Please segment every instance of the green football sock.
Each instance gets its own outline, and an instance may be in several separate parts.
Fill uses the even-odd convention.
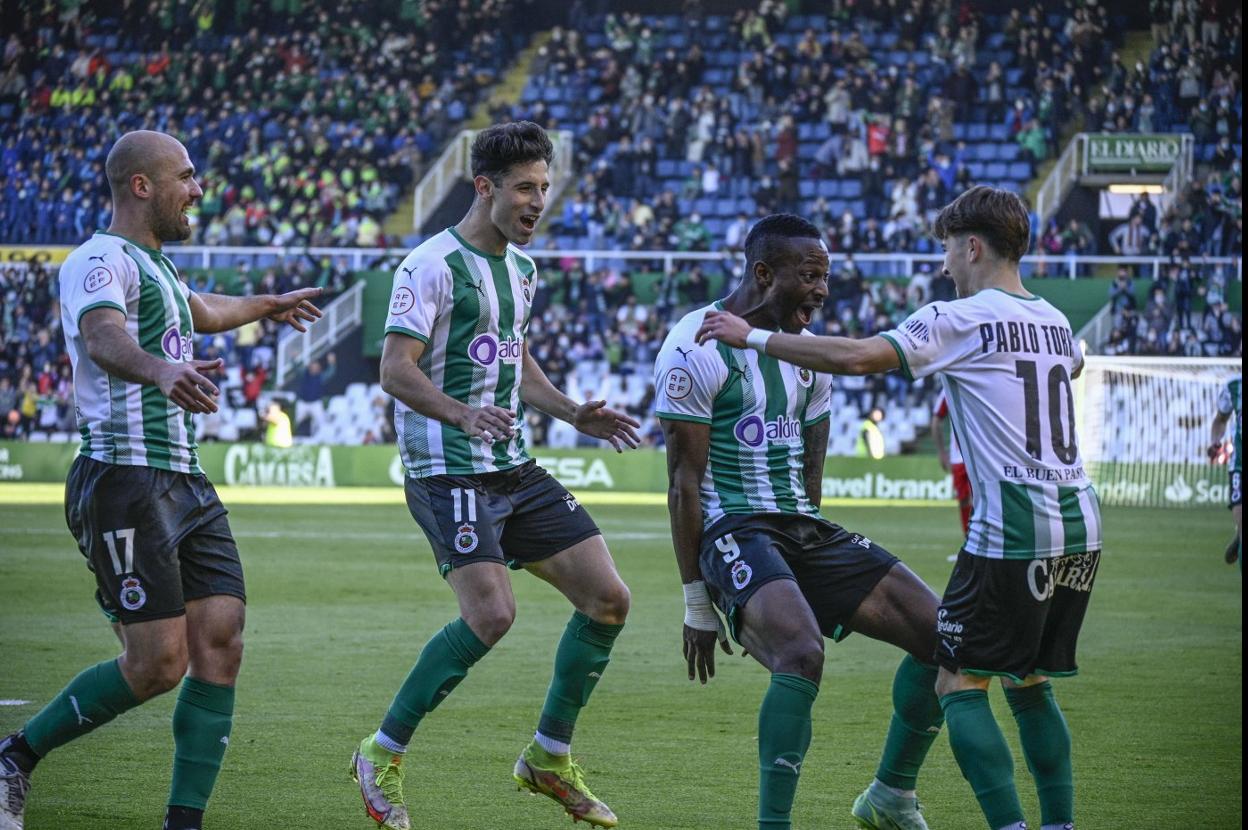
[[[1018,725],[1021,745],[1029,769],[1035,779],[1041,810],[1043,825],[1059,825],[1073,821],[1074,786],[1071,759],[1071,737],[1066,721],[1056,701],[1050,683],[1044,683],[1022,688],[1007,688],[1006,697]]]
[[[50,751],[103,725],[139,703],[123,676],[117,660],[113,659],[93,666],[83,671],[66,685],[57,696],[27,722],[23,729],[28,743],[38,756],[45,757]]]
[[[991,828],[999,828],[1024,820],[1013,777],[1013,760],[1008,746],[990,708],[986,691],[974,689],[954,692],[939,699],[946,718],[951,749],[964,776],[971,785]]]
[[[429,712],[436,708],[465,677],[469,669],[489,651],[489,647],[482,643],[462,618],[457,618],[442,629],[426,644],[413,668],[396,695],[379,730],[380,734],[394,743],[386,748],[396,751],[395,747],[405,747],[421,719]]]
[[[189,676],[184,679],[173,713],[172,721],[175,750],[169,805],[204,810],[214,787],[230,738],[235,695],[235,688],[207,682]]]
[[[576,720],[608,664],[610,652],[624,624],[600,623],[577,611],[572,616],[562,636],[556,652],[554,671],[541,714],[537,731],[548,738],[564,744],[570,744]]]
[[[935,684],[938,671],[936,667],[925,665],[906,654],[897,670],[892,688],[894,711],[876,777],[882,783],[900,790],[915,790],[920,768],[944,721],[943,712],[935,691]]]
[[[800,774],[800,769],[812,737],[811,710],[819,689],[815,683],[805,678],[790,674],[772,674],[771,682],[760,707],[758,729],[760,776],[759,805],[759,830],[774,830],[791,827],[791,812]]]

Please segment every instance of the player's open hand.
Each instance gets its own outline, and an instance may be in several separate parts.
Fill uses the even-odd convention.
[[[697,343],[701,345],[712,339],[721,341],[732,347],[744,349],[751,327],[745,320],[729,312],[713,311],[706,314],[696,336]]]
[[[577,430],[587,435],[608,441],[620,453],[626,448],[636,448],[641,444],[641,438],[637,431],[640,425],[638,421],[626,414],[605,406],[605,401],[587,401],[577,408],[571,423]]]
[[[214,360],[192,360],[187,362],[167,363],[156,383],[163,394],[173,403],[187,412],[195,414],[213,413],[219,409],[216,399],[219,395],[219,389],[202,373],[220,369],[223,365],[223,360],[219,358]]]
[[[495,406],[486,406],[475,409],[468,409],[456,425],[460,429],[471,437],[479,438],[490,444],[497,440],[510,438],[514,432],[513,426],[516,415],[514,411]]]
[[[683,629],[683,653],[687,663],[689,681],[694,680],[695,674],[704,686],[709,678],[713,678],[715,673],[715,654],[716,642],[727,655],[733,653],[724,630],[701,630],[685,625]]]
[[[305,322],[313,322],[323,316],[322,311],[310,301],[323,294],[323,288],[316,287],[299,289],[275,296],[275,310],[268,315],[268,319],[281,323],[286,323],[299,332],[306,332]]]

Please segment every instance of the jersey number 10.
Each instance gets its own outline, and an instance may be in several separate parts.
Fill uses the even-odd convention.
[[[1065,366],[1056,363],[1048,372],[1047,385],[1047,409],[1053,454],[1063,464],[1073,464],[1078,454],[1074,432],[1074,399],[1069,377]],[[1036,361],[1018,360],[1016,364],[1016,377],[1023,380],[1027,454],[1038,460],[1042,460],[1043,451],[1041,437],[1041,393]],[[1062,415],[1067,414],[1065,427]],[[1062,407],[1064,395],[1066,407]]]

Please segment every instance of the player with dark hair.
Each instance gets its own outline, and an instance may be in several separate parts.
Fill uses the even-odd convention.
[[[492,126],[477,135],[470,151],[475,198],[463,221],[424,242],[406,257],[395,272],[381,365],[381,386],[396,399],[395,423],[409,509],[430,542],[439,570],[456,595],[461,613],[426,644],[377,731],[362,741],[351,762],[369,816],[385,829],[406,830],[411,824],[402,789],[403,759],[415,728],[510,629],[516,609],[507,569],[524,569],[558,588],[576,609],[555,651],[554,674],[534,738],[514,764],[516,783],[558,801],[573,818],[608,828],[617,825],[615,814],[589,790],[569,751],[576,719],[607,665],[612,646],[626,619],[631,599],[594,521],[567,490],[529,457],[523,431],[525,406],[532,406],[620,449],[638,446],[637,421],[596,401],[578,404],[556,389],[528,352],[526,337],[537,279],[534,262],[516,246],[530,242],[545,205],[553,146],[543,130],[529,121]]]
[[[825,636],[838,642],[855,630],[908,651],[896,675],[893,690],[895,712],[876,782],[854,802],[854,815],[864,827],[916,830],[926,827],[914,791],[918,770],[943,721],[934,692],[937,596],[898,559],[863,535],[849,532],[823,518],[819,509],[829,427],[830,378],[738,346],[698,343],[695,336],[705,316],[718,310],[740,314],[765,331],[781,330],[801,337],[827,296],[828,254],[815,227],[800,217],[779,213],[760,220],[746,237],[746,277],[729,297],[684,316],[669,333],[655,365],[656,409],[666,439],[672,536],[687,605],[682,641],[690,679],[713,677],[716,641],[731,654],[716,607],[726,616],[733,638],[772,674],[759,714],[759,829],[788,828],[802,762],[812,737],[811,710],[822,678]]]
[[[310,302],[322,289],[304,289],[277,296],[233,297],[192,292],[162,250],[163,242],[186,240],[192,232],[185,212],[203,195],[185,147],[168,134],[137,130],[119,137],[105,160],[114,208],[112,224],[70,253],[59,274],[62,325],[72,363],[75,404],[83,444],[66,480],[66,520],[97,583],[96,599],[122,641],[122,655],[84,670],[17,733],[0,740],[0,829],[21,830],[30,774],[41,757],[181,683],[173,714],[174,760],[164,830],[199,830],[228,743],[234,705],[234,686],[241,662],[245,596],[242,568],[223,505],[200,467],[192,415],[217,411],[217,389],[208,377],[223,361],[194,360],[192,334],[222,332],[266,317],[301,330],[321,313]]]
[[[1026,828],[1014,781],[1012,755],[986,699],[991,677],[999,676],[1018,726],[1023,752],[1036,781],[1044,830],[1073,829],[1074,815],[1070,733],[1047,677],[1076,675],[1076,646],[1099,562],[1102,543],[1099,502],[1081,462],[1075,434],[1072,380],[1082,369],[1083,357],[1063,314],[1023,288],[1018,265],[1029,244],[1029,218],[1021,198],[1006,191],[978,185],[939,212],[934,231],[946,249],[944,268],[956,284],[959,300],[924,305],[893,331],[862,340],[772,334],[730,314],[707,315],[698,336],[820,371],[858,375],[899,369],[910,379],[940,374],[949,399],[950,413],[973,485],[971,525],[938,612],[938,689],[955,758],[974,791],[991,828]]]

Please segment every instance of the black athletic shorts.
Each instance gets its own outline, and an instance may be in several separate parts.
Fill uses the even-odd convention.
[[[203,474],[178,473],[149,467],[111,464],[80,456],[74,460],[66,482],[65,508],[67,524],[97,581],[96,601],[111,621],[127,624],[183,615],[186,601],[224,594],[246,600],[242,567],[224,509],[212,485]]]
[[[1243,501],[1242,494],[1242,488],[1241,471],[1237,470],[1231,470],[1229,474],[1229,480],[1230,498],[1228,506],[1232,508],[1237,505],[1242,505]]]
[[[515,569],[547,558],[601,532],[592,518],[569,492],[533,460],[509,470],[468,476],[440,475],[406,479],[405,492],[409,510],[430,541],[442,576],[456,567],[479,561],[497,561]]]
[[[714,600],[728,619],[733,638],[737,637],[738,613],[761,586],[776,579],[794,579],[811,608],[823,634],[839,642],[850,634],[849,621],[861,603],[899,559],[867,538],[820,518],[790,514],[761,513],[724,516],[704,532],[700,554],[700,570]]]
[[[1100,551],[1064,555],[1056,558],[1031,560],[1004,560],[971,555],[961,550],[937,614],[937,663],[952,672],[962,671],[969,674],[1006,676],[1020,682],[1029,675],[1066,676],[1077,674],[1076,646],[1100,560]]]

